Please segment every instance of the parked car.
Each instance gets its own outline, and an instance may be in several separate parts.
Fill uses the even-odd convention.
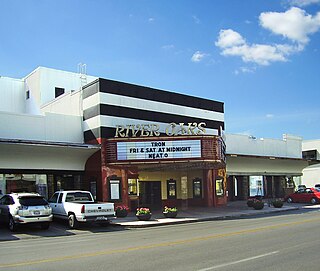
[[[316,188],[319,192],[320,190],[320,184],[315,184],[315,190]]]
[[[307,188],[306,185],[300,185],[302,184],[298,185],[297,190],[305,190]]]
[[[3,195],[0,199],[0,222],[7,224],[11,231],[16,231],[18,225],[25,224],[29,224],[33,223],[41,225],[41,229],[48,229],[53,217],[51,208],[48,202],[41,195],[34,193],[12,193]]]
[[[114,203],[99,203],[94,201],[92,194],[88,191],[58,191],[49,199],[50,207],[51,205],[54,217],[67,220],[70,228],[76,228],[80,222],[91,222],[108,223],[110,218],[114,218],[115,216]]]
[[[300,203],[307,203],[316,204],[320,202],[320,193],[317,189],[311,188],[307,188],[305,189],[296,191],[296,192],[286,196],[285,200],[289,203],[295,202]]]

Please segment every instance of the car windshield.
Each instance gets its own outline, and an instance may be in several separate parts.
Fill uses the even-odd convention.
[[[64,201],[68,202],[79,201],[77,202],[82,201],[93,201],[91,196],[90,193],[82,192],[71,192],[66,195],[66,200]]]
[[[25,197],[20,197],[19,200],[20,204],[24,206],[33,206],[44,205],[48,205],[47,201],[42,197],[36,196],[27,196]]]

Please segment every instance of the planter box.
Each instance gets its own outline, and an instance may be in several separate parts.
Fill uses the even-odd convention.
[[[137,215],[135,216],[139,219],[138,220],[142,221],[146,221],[150,220],[151,216],[151,214],[139,214],[141,215]]]
[[[116,210],[116,216],[119,217],[126,217],[128,214],[127,210]]]
[[[264,202],[260,201],[257,201],[253,203],[253,208],[256,210],[260,210],[264,208]]]
[[[166,218],[175,218],[177,216],[178,212],[163,212],[163,213]]]

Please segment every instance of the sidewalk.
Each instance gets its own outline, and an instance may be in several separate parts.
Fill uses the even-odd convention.
[[[267,202],[262,210],[256,210],[247,206],[246,201],[238,201],[234,202],[229,202],[227,206],[214,208],[203,207],[199,207],[189,208],[187,210],[183,210],[179,209],[178,216],[175,218],[165,218],[161,211],[156,211],[152,213],[152,218],[148,221],[138,221],[133,211],[127,217],[123,218],[117,218],[113,220],[111,224],[117,226],[121,226],[131,228],[139,228],[157,226],[175,224],[189,223],[201,221],[218,220],[236,218],[255,215],[272,213],[283,212],[300,209],[305,207],[307,205],[299,204],[287,204],[286,202],[282,208],[275,208],[271,206],[269,207]]]

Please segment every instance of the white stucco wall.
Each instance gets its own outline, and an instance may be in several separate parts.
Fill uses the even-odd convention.
[[[79,116],[72,116],[47,113],[43,116],[24,114],[0,112],[0,139],[27,140],[45,141],[54,142],[83,143],[82,118]]]
[[[59,114],[64,114],[76,116],[81,116],[83,115],[82,104],[82,90],[66,93],[49,102],[42,106],[40,110],[43,114],[46,112],[54,113]]]
[[[15,79],[6,77],[1,77],[0,75],[0,111],[6,112],[21,113],[25,113],[26,109],[25,101],[26,99],[24,85],[24,81],[19,79]]]
[[[226,146],[226,154],[233,154],[259,156],[281,157],[286,158],[302,158],[302,138],[300,137],[288,135],[284,135],[282,140],[280,139],[259,139],[249,136],[245,135],[231,134],[225,134]]]
[[[42,107],[49,102],[55,99],[55,88],[57,87],[65,89],[65,93],[69,93],[73,91],[79,91],[82,85],[94,81],[97,77],[87,75],[85,81],[80,79],[80,74],[78,73],[71,72],[59,70],[43,67],[39,67],[24,78],[29,88],[39,107]]]
[[[320,164],[314,164],[304,169],[303,172],[301,179],[302,184],[304,184],[308,187],[314,187],[315,184],[320,184]],[[302,146],[303,151],[314,150],[318,151],[317,152],[317,160],[320,160],[320,141],[319,139],[317,140],[307,140],[303,141]]]

